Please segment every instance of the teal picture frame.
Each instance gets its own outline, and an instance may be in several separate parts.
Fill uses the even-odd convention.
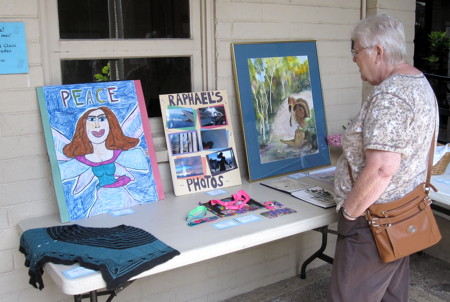
[[[231,47],[236,93],[240,109],[250,181],[262,179],[328,165],[331,163],[329,149],[326,140],[326,123],[317,52],[316,41],[294,41],[292,42],[245,43],[232,43]]]

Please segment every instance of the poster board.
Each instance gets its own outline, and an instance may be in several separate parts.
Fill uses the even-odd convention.
[[[241,184],[241,180],[229,107],[227,94],[225,90],[195,92],[160,95],[161,108],[173,185],[176,196],[199,192],[208,191]]]
[[[141,85],[139,81],[117,81],[80,84],[38,87],[37,92],[46,142],[52,171],[53,181],[62,222],[66,222],[128,208],[165,198],[157,163]]]

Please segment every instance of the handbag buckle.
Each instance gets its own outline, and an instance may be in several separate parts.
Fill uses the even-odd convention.
[[[368,222],[374,227],[380,227],[379,220],[379,218],[375,218],[377,217],[373,218]]]

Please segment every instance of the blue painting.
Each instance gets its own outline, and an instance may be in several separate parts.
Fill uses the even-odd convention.
[[[118,81],[68,85],[39,87],[37,90],[48,151],[52,167],[53,179],[62,221],[65,222],[98,215],[136,206],[164,198],[161,182],[153,148],[148,121],[145,109],[140,83],[136,81]]]
[[[293,41],[291,42],[247,43],[237,43],[232,45],[232,55],[242,120],[249,173],[249,177],[251,181],[262,179],[327,165],[331,163],[329,151],[326,141],[326,124],[316,45],[316,41]]]

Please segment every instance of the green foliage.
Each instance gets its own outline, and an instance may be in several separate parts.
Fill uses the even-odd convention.
[[[317,130],[316,125],[314,108],[311,108],[310,117],[311,118],[306,119],[306,124],[307,124],[305,133],[310,136],[315,135],[316,135]]]
[[[450,38],[447,37],[447,33],[444,31],[445,32],[436,31],[432,31],[428,36],[431,43],[430,48],[433,52],[437,51],[438,50],[442,47],[449,49],[450,45]]]
[[[439,57],[437,57],[437,56],[433,54],[433,55],[423,58],[429,63],[438,63],[439,61]]]
[[[110,80],[110,63],[109,63],[103,67],[101,73],[95,74],[94,76],[97,81],[97,82],[108,81]]]
[[[446,66],[448,58],[448,54],[450,47],[450,38],[447,37],[447,34],[444,30],[443,32],[439,31],[432,31],[428,36],[430,45],[429,46],[429,56],[422,58],[427,62],[428,72],[435,73],[439,74],[445,72],[447,70]]]

